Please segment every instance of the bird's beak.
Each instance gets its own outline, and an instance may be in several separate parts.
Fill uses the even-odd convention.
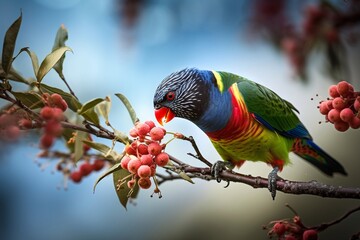
[[[160,125],[164,126],[163,125],[163,124],[168,122],[172,120],[175,116],[175,115],[172,110],[166,107],[162,107],[160,108],[155,110],[155,116]]]

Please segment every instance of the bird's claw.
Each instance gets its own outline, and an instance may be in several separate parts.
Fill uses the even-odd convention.
[[[230,162],[220,161],[216,161],[211,167],[211,174],[216,180],[219,184],[221,182],[220,173],[228,168],[233,168],[233,164]]]
[[[274,167],[272,171],[269,173],[268,178],[268,188],[270,192],[273,199],[274,200],[276,195],[276,191],[277,183],[278,178],[279,178],[277,174],[279,170],[279,168],[278,167]]]

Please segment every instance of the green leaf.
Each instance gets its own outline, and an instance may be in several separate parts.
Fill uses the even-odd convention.
[[[105,100],[101,98],[96,98],[94,99],[89,101],[83,104],[81,108],[78,110],[78,114],[82,115],[90,109],[95,107],[95,106]]]
[[[68,37],[68,32],[64,25],[61,25],[57,32],[52,50],[53,52],[58,49],[65,46],[65,42],[67,41]],[[63,69],[63,64],[65,57],[65,53],[54,66],[53,68],[55,69],[58,74],[59,74],[60,78],[64,80],[65,78],[62,71]]]
[[[123,207],[126,209],[127,204],[129,199],[129,194],[131,190],[127,185],[126,183],[121,186],[117,191],[117,187],[118,181],[126,177],[131,174],[126,170],[122,169],[119,170],[114,172],[113,175],[113,181],[115,189],[116,192],[119,200]],[[139,190],[139,188],[137,184],[136,184],[131,195],[131,198],[135,198]]]
[[[29,84],[29,82],[18,73],[15,69],[11,67],[8,73],[6,74],[3,69],[1,63],[0,65],[0,79],[7,79],[12,80],[18,82]]]
[[[37,76],[37,81],[40,83],[45,75],[48,73],[61,58],[65,53],[67,51],[73,51],[68,47],[64,46],[57,49],[46,56],[45,58],[42,62],[40,66],[36,78]]]
[[[180,177],[181,177],[185,180],[193,184],[194,184],[194,183],[190,177],[183,171],[182,171],[178,173]]]
[[[111,107],[111,101],[110,97],[107,96],[104,100],[104,101],[96,105],[96,110],[100,115],[104,117],[105,121],[106,124],[109,125],[109,115]]]
[[[84,140],[83,139],[83,143],[85,143],[90,147],[96,150],[97,150],[103,154],[103,156],[107,158],[115,161],[119,161],[123,156],[123,154],[120,154],[115,151],[111,148],[101,143],[97,143],[92,141]]]
[[[129,139],[128,136],[124,133],[115,129],[114,134],[117,140],[120,140],[122,143],[127,144],[129,143]]]
[[[128,99],[122,94],[120,93],[116,93],[118,94],[115,94],[123,103],[127,109],[130,115],[131,119],[133,123],[134,124],[139,121],[138,117],[137,117],[136,113]]]
[[[26,106],[31,109],[33,109],[42,108],[44,105],[42,98],[38,93],[32,92],[12,92],[16,99],[20,101]]]
[[[45,84],[41,84],[40,86],[40,90],[43,92],[45,92],[51,94],[56,93],[60,94],[67,103],[70,109],[74,111],[75,112],[82,107],[82,104],[72,95],[58,88],[52,87]]]
[[[6,74],[8,73],[11,67],[12,60],[16,42],[17,36],[21,25],[22,19],[22,13],[21,13],[18,19],[13,22],[13,23],[8,29],[5,35],[2,52],[2,60],[1,64],[3,69]]]
[[[91,141],[87,140],[83,140],[83,142],[87,144],[90,147],[104,154],[108,153],[108,152],[110,149],[110,147],[109,147],[104,144]]]
[[[98,98],[91,100],[84,104],[77,112],[81,115],[87,120],[98,125],[99,123],[99,118],[94,108],[97,104],[98,104],[105,100],[101,98]]]
[[[74,161],[75,163],[80,160],[83,156],[84,152],[83,146],[84,142],[83,142],[86,138],[87,140],[88,134],[86,132],[80,131],[76,131],[75,143],[74,148]]]
[[[100,175],[96,181],[93,187],[93,191],[95,194],[96,187],[99,182],[107,176],[111,174],[120,169],[121,169],[121,167],[120,163],[121,162],[117,163]]]
[[[39,68],[39,63],[38,58],[36,54],[34,52],[30,51],[28,47],[24,48],[23,47],[20,51],[20,52],[25,51],[29,56],[32,62],[33,69],[35,77],[36,75],[37,77],[37,73]]]
[[[95,112],[94,108],[90,108],[89,110],[85,112],[82,116],[87,120],[97,125],[99,125],[100,121],[99,120],[98,114]]]

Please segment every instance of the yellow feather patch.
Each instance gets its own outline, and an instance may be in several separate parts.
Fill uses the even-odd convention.
[[[238,102],[243,106],[244,102],[244,101],[243,97],[238,88],[236,83],[235,83],[230,87],[232,88],[232,92]]]
[[[212,70],[213,73],[215,77],[219,91],[222,93],[224,91],[224,87],[221,76],[220,75],[218,72]]]

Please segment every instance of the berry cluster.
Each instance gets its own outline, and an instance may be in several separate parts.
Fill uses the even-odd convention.
[[[345,81],[341,81],[336,85],[330,85],[329,90],[330,99],[323,101],[321,101],[318,107],[321,114],[325,115],[327,121],[333,124],[335,128],[339,131],[343,132],[350,128],[356,129],[360,128],[360,112],[359,114],[360,106],[360,94],[357,92],[355,92],[353,86],[349,83]]]
[[[77,170],[73,170],[70,174],[70,179],[75,183],[80,183],[83,177],[88,176],[91,172],[96,171],[100,171],[105,165],[105,161],[102,159],[96,159],[91,163],[88,161],[86,161],[80,165],[79,166]]]
[[[161,144],[161,141],[164,137],[166,133],[165,129],[155,126],[154,122],[150,121],[147,121],[143,123],[138,122],[130,131],[129,135],[134,138],[133,142],[125,147],[126,154],[121,161],[121,167],[130,173],[131,179],[127,181],[127,186],[132,190],[137,182],[139,188],[146,189],[151,188],[151,182],[150,178],[155,176],[157,166],[164,167],[169,161],[169,155],[164,152],[166,144]],[[157,186],[154,192],[159,193]]]
[[[270,238],[275,237],[282,240],[317,240],[318,238],[318,231],[315,229],[305,227],[302,223],[299,216],[295,216],[291,219],[290,219],[274,221],[271,223],[272,227],[270,227],[270,232],[269,230],[268,235]]]
[[[20,135],[20,130],[19,126],[20,122],[19,121],[21,120],[16,113],[16,109],[14,108],[10,108],[10,109],[6,111],[2,114],[0,116],[0,140],[11,141],[15,141]]]
[[[330,9],[323,5],[309,5],[305,10],[305,17],[302,26],[303,32],[305,37],[312,38],[319,37],[324,38],[328,42],[335,42],[339,40],[338,32],[337,31],[332,24],[329,24],[330,19],[334,17],[335,13]]]
[[[310,47],[314,45],[317,42],[323,42],[328,45],[337,44],[340,40],[338,32],[332,21],[335,19],[335,12],[331,9],[323,5],[308,5],[305,10],[305,14],[300,31],[294,31],[294,29],[289,30],[289,26],[284,26],[284,32],[289,33],[283,37],[281,41],[281,46],[290,62],[296,73],[300,75],[304,73],[307,60],[309,57],[309,53]]]
[[[40,115],[44,121],[43,128],[43,134],[40,139],[40,147],[44,149],[49,149],[53,145],[55,138],[62,134],[63,130],[61,123],[64,119],[64,115],[63,112],[67,110],[68,105],[61,95],[55,93],[51,95],[45,92],[42,97],[45,105],[40,111]]]

